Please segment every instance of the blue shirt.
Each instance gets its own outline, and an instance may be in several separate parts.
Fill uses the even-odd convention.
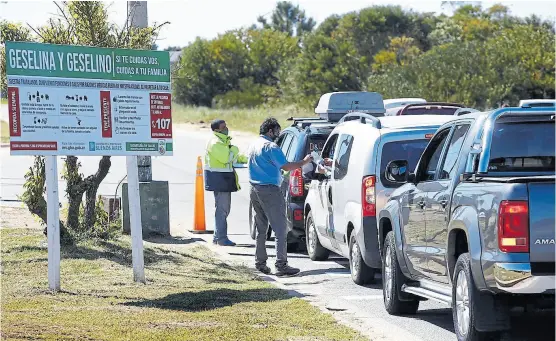
[[[250,146],[248,156],[249,179],[251,184],[262,185],[271,185],[280,186],[282,181],[281,167],[288,163],[288,162],[284,154],[278,145],[265,136],[259,136],[255,142]]]

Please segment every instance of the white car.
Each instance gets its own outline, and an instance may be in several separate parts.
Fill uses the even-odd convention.
[[[390,181],[384,176],[387,165],[390,161],[400,159],[409,160],[410,172],[417,163],[430,138],[441,125],[457,117],[444,115],[426,115],[395,117],[379,117],[358,113],[353,113],[344,117],[329,136],[321,154],[322,158],[332,160],[331,168],[324,174],[315,174],[310,184],[304,208],[307,248],[310,258],[315,261],[327,259],[331,251],[349,258],[352,278],[356,284],[365,284],[374,279],[375,272],[381,268],[381,259],[379,251],[376,213],[385,205],[391,193],[399,184]],[[357,116],[357,120],[352,120],[353,116]]]

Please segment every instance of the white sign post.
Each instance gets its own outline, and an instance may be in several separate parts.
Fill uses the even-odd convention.
[[[140,198],[139,181],[138,177],[137,156],[127,156],[126,159],[127,172],[129,205],[130,225],[132,244],[132,260],[134,280],[136,282],[146,283],[144,268],[143,243],[142,236],[142,232]]]
[[[45,170],[47,193],[47,228],[48,250],[48,276],[49,288],[54,291],[60,291],[60,230],[58,185],[57,158],[56,156],[47,156],[45,162]]]
[[[137,156],[169,156],[173,154],[170,69],[169,52],[145,50],[118,49],[16,42],[5,42],[10,142],[10,155],[37,155],[46,156],[48,261],[49,288],[60,291],[60,242],[58,178],[56,159],[58,155],[95,156],[127,156],[128,191],[132,246],[132,258],[134,278],[136,282],[146,283],[144,268],[141,212],[137,162]]]

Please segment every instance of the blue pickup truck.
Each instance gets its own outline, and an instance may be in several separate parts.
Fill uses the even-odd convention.
[[[390,182],[405,183],[395,191],[379,214],[379,245],[382,255],[384,304],[389,314],[416,314],[420,301],[430,299],[448,304],[452,307],[455,332],[459,341],[472,341],[489,339],[504,330],[510,329],[510,310],[516,308],[535,309],[554,309],[555,271],[555,108],[524,108],[501,108],[490,112],[464,115],[440,127],[424,151],[413,173],[406,171],[409,163],[405,160],[390,161],[384,175]]]

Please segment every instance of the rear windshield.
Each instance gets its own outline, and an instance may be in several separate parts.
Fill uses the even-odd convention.
[[[328,137],[328,135],[311,135],[308,139],[306,154],[308,154],[314,151],[315,151],[319,154],[320,154]]]
[[[409,108],[402,113],[402,115],[454,115],[454,113],[460,108],[454,107],[439,107],[441,108],[435,107],[430,108],[422,107],[416,107],[414,108]]]
[[[429,140],[424,139],[422,140],[398,141],[384,144],[382,152],[381,168],[380,176],[382,184],[386,187],[393,188],[401,186],[401,184],[388,181],[385,177],[386,168],[389,162],[395,160],[407,160],[409,164],[408,172],[413,172],[422,153],[428,144]]]
[[[536,172],[543,171],[554,172],[555,168],[555,127],[554,122],[528,122],[526,123],[496,123],[494,130],[490,153],[489,172]]]

